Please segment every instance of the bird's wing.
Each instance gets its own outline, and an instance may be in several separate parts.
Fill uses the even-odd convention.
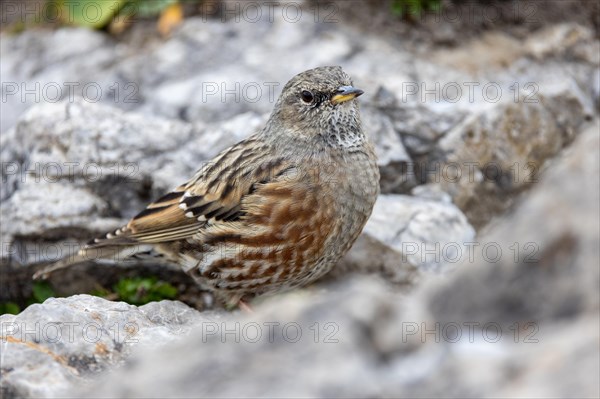
[[[45,278],[54,271],[93,259],[107,258],[117,255],[122,259],[147,250],[155,244],[171,242],[194,236],[209,226],[229,224],[243,216],[244,197],[251,195],[258,187],[278,178],[292,167],[283,159],[274,157],[267,147],[253,136],[222,152],[210,162],[200,168],[191,180],[158,199],[129,221],[128,224],[101,238],[94,239],[73,256],[67,257],[36,272],[33,278]]]
[[[267,148],[261,146],[256,138],[252,137],[224,151],[200,169],[191,180],[147,206],[148,207],[130,220],[127,225],[101,238],[94,239],[85,249],[117,245],[132,245],[142,243],[154,244],[184,239],[194,235],[209,222],[214,223],[234,220],[240,217],[243,197],[253,192],[258,184],[266,183],[277,177],[287,169],[285,160],[272,157]]]

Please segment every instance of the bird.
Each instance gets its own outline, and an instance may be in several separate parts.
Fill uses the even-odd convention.
[[[227,306],[240,305],[256,296],[290,290],[313,282],[331,270],[357,239],[371,214],[379,191],[379,171],[374,147],[363,130],[357,98],[364,92],[354,87],[351,79],[340,66],[322,66],[299,73],[285,85],[266,124],[254,134],[221,152],[197,171],[190,180],[150,204],[122,227],[90,242],[76,253],[36,272],[34,279],[45,278],[54,271],[92,259],[148,258],[179,266],[204,289],[213,293],[216,299]]]

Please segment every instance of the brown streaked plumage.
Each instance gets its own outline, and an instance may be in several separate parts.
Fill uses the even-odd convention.
[[[245,296],[279,291],[309,283],[329,271],[350,248],[360,233],[370,215],[379,190],[379,174],[373,148],[362,131],[356,98],[363,92],[352,87],[352,82],[340,67],[320,67],[300,73],[286,84],[265,127],[254,135],[223,151],[197,172],[191,180],[155,201],[121,228],[89,243],[74,257],[66,259],[38,272],[35,277],[44,276],[53,271],[88,259],[92,256],[107,258],[114,256],[135,256],[148,251],[182,267],[202,286],[214,292],[218,298],[228,303],[236,303]]]

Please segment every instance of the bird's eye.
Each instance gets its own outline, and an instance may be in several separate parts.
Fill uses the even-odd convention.
[[[314,97],[312,93],[309,91],[305,90],[301,92],[301,97],[303,101],[307,103],[311,103],[313,101]]]

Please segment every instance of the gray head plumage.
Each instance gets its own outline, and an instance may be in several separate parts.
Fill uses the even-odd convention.
[[[354,146],[363,141],[357,101],[352,101],[364,92],[354,87],[350,77],[338,66],[326,66],[307,70],[293,77],[284,87],[265,129],[265,134],[275,136],[284,135],[288,138],[301,141],[322,142],[323,146],[336,147]]]

